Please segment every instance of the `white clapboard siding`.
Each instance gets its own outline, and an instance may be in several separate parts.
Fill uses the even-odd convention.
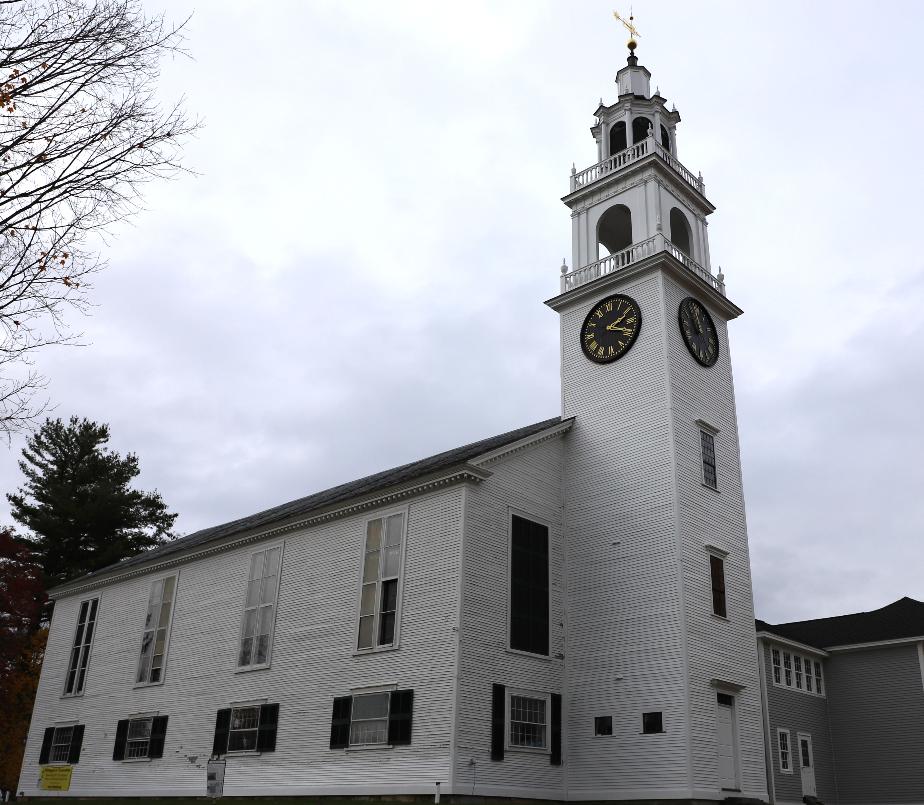
[[[135,689],[133,683],[151,580],[163,572],[109,584],[92,593],[101,597],[99,617],[84,697],[60,698],[81,595],[58,600],[28,740],[20,790],[37,795],[38,757],[44,728],[69,719],[86,724],[81,760],[74,768],[71,795],[205,794],[205,762],[211,753],[216,712],[232,702],[262,699],[280,704],[276,752],[255,756],[229,756],[224,794],[433,793],[435,782],[448,783],[456,642],[457,586],[460,562],[462,487],[451,487],[409,501],[399,649],[355,657],[356,619],[365,520],[373,511],[287,534],[284,539],[253,543],[180,565],[165,684]],[[358,751],[328,749],[332,698],[371,684],[414,689],[413,738],[411,746]],[[235,673],[235,661],[250,553],[278,542],[285,542],[271,669]],[[164,758],[147,762],[115,762],[111,759],[117,720],[142,711],[169,715]]]
[[[665,320],[659,274],[649,273],[560,311],[563,358],[563,415],[578,417],[566,439],[564,528],[566,545],[568,605],[566,770],[569,799],[669,798],[690,795],[684,647],[674,503],[674,476],[664,334]],[[587,360],[580,349],[580,329],[587,312],[602,298],[617,291],[628,294],[641,306],[642,324],[637,341],[623,358],[602,366]],[[665,733],[642,735],[642,712],[662,711]],[[594,716],[613,716],[613,736],[594,737]]]
[[[702,367],[688,352],[676,320],[681,300],[692,294],[704,302],[703,295],[682,287],[665,274],[664,289],[665,319],[673,324],[668,330],[671,407],[673,419],[683,570],[683,590],[689,658],[691,718],[690,722],[693,782],[699,796],[719,796],[716,741],[716,690],[710,683],[714,678],[742,688],[736,695],[737,727],[742,793],[761,798],[767,793],[751,577],[741,474],[735,400],[726,321],[714,310],[710,311],[718,333],[720,356],[713,367]],[[727,621],[713,615],[708,544],[727,552],[725,563]],[[718,492],[703,486],[699,419],[720,430],[715,437]]]
[[[562,600],[563,596],[561,514],[562,441],[556,438],[484,466],[494,474],[483,484],[468,489],[465,515],[463,605],[462,612],[459,696],[453,793],[466,795],[559,798],[564,796],[563,767],[550,765],[549,754],[507,749],[503,762],[490,761],[492,685],[496,683],[513,688],[561,694],[563,663],[560,657],[564,650]],[[511,507],[523,516],[532,516],[550,526],[550,657],[541,658],[508,651],[509,515]]]

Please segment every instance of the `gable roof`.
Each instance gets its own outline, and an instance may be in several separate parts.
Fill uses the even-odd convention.
[[[924,603],[908,597],[904,597],[877,610],[832,617],[773,625],[760,620],[756,621],[757,632],[764,631],[822,649],[833,647],[894,640],[924,636]]]
[[[570,424],[574,418],[556,417],[459,447],[315,493],[227,523],[203,529],[82,576],[65,581],[48,592],[52,593],[78,582],[98,577],[116,569],[120,570],[177,554],[224,538],[313,513],[334,505],[400,485],[467,462],[564,424]]]

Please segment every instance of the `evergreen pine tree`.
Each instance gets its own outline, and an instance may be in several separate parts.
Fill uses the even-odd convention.
[[[15,494],[8,494],[12,518],[30,530],[49,585],[99,569],[174,538],[170,531],[177,515],[169,512],[158,491],[147,493],[130,488],[130,483],[139,473],[138,458],[130,453],[123,457],[105,447],[110,437],[108,425],[71,417],[68,423],[49,419],[30,437],[19,464],[27,483]]]

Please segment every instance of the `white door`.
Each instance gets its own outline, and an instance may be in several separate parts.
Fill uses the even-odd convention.
[[[811,736],[807,734],[799,733],[797,735],[803,796],[816,796],[816,787],[814,769],[814,761]]]
[[[717,753],[719,780],[720,788],[728,790],[735,790],[739,789],[738,780],[737,755],[735,733],[734,704],[734,697],[727,694],[717,693]]]

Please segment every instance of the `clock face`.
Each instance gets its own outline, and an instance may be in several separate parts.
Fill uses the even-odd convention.
[[[681,303],[679,309],[679,322],[682,335],[689,350],[695,359],[704,366],[710,367],[715,364],[719,353],[718,337],[714,323],[705,307],[697,300],[691,297],[686,297]]]
[[[623,356],[631,347],[638,335],[641,324],[641,314],[638,302],[620,293],[603,299],[592,308],[585,319],[581,330],[580,339],[581,346],[586,357],[592,361],[603,364],[612,362]]]

